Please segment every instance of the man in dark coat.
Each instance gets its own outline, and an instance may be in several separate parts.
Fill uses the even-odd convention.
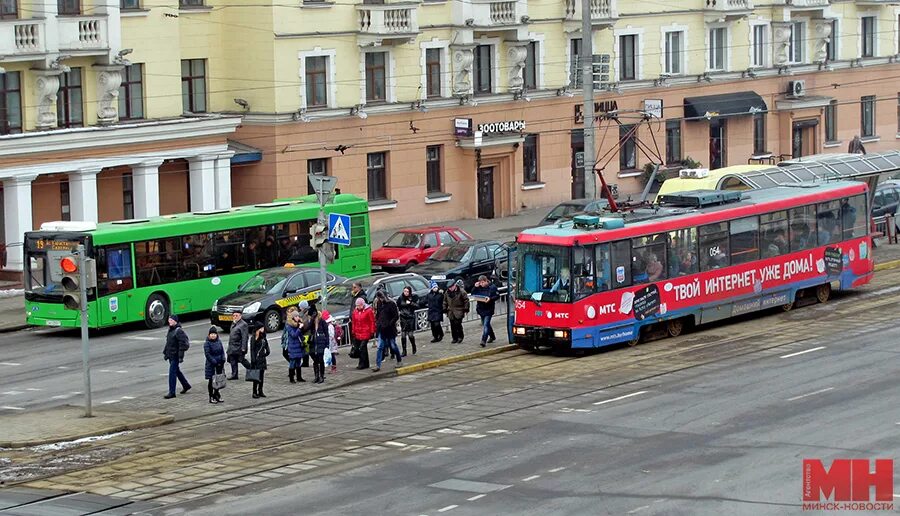
[[[389,347],[396,357],[398,366],[401,364],[401,357],[400,352],[396,343],[397,331],[397,325],[399,318],[399,312],[396,303],[387,296],[383,290],[379,290],[376,295],[377,310],[376,313],[376,330],[378,334],[379,344],[376,356],[376,368],[372,371],[376,372],[379,371],[383,360],[385,347]]]
[[[175,398],[176,380],[180,382],[182,386],[181,394],[186,394],[192,387],[180,370],[180,363],[183,362],[185,352],[188,350],[190,343],[189,338],[180,325],[177,315],[171,314],[168,318],[168,322],[169,328],[166,337],[166,341],[164,349],[164,359],[169,362],[168,388],[168,394],[163,397],[169,399]]]
[[[472,292],[472,296],[476,298],[476,313],[480,316],[483,330],[480,346],[485,347],[487,342],[492,343],[497,339],[491,325],[491,319],[495,312],[495,303],[499,298],[499,294],[496,286],[490,282],[485,275],[481,275],[478,279]]]
[[[432,343],[440,342],[444,338],[444,333],[442,325],[443,317],[443,306],[444,296],[443,292],[439,290],[439,286],[436,281],[431,281],[430,286],[431,288],[425,299],[425,305],[427,309],[427,316],[433,336]]]
[[[250,364],[245,357],[248,350],[249,331],[247,323],[243,319],[239,312],[232,313],[232,324],[229,335],[229,340],[227,350],[227,359],[231,367],[231,375],[230,380],[238,380],[238,363],[243,364],[245,368],[249,368]]]
[[[468,296],[463,288],[463,280],[458,280],[454,283],[452,283],[445,293],[443,309],[448,315],[450,323],[452,339],[451,343],[462,343],[464,336],[462,322],[463,319],[470,309]]]

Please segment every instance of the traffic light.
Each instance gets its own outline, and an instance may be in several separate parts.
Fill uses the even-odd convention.
[[[67,309],[76,310],[80,310],[86,301],[81,298],[81,272],[79,271],[77,257],[76,255],[72,254],[63,257],[58,261],[62,276],[60,283],[63,289],[63,304]],[[96,287],[95,261],[92,259],[85,259],[85,270],[86,284],[84,285],[85,291]]]
[[[310,229],[310,233],[312,237],[313,242],[312,243],[313,247],[320,248],[326,243],[328,239],[327,230],[327,226],[322,223],[317,223],[312,225]]]

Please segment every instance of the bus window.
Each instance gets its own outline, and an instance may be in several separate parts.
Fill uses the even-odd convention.
[[[97,263],[97,280],[98,294],[102,296],[130,289],[133,285],[131,269],[131,252],[129,246],[103,247],[97,249],[96,259]]]
[[[739,219],[730,221],[730,246],[731,264],[734,265],[745,263],[759,259],[759,222],[756,216]]]
[[[761,252],[762,258],[768,258],[782,255],[787,253],[789,249],[787,238],[788,230],[788,215],[787,211],[780,211],[766,214],[760,215],[760,230]]]
[[[595,291],[600,292],[610,290],[611,278],[610,255],[609,244],[600,244],[595,247],[594,259],[595,271]]]
[[[635,284],[657,281],[666,277],[666,234],[658,234],[656,235],[636,238],[632,240],[632,279]]]
[[[158,285],[178,281],[180,265],[182,260],[181,238],[160,239],[135,243],[135,256],[137,263],[139,286]]]
[[[842,233],[840,213],[840,201],[836,200],[823,203],[817,204],[817,235],[818,245],[821,246],[840,241]]]
[[[615,242],[611,244],[611,283],[613,289],[624,287],[632,285],[631,264],[632,264],[631,255],[631,244],[628,240]]]
[[[807,205],[789,210],[790,224],[790,251],[795,252],[812,248],[816,246],[816,234],[815,230],[816,222],[816,210],[815,205]]]
[[[677,230],[669,233],[668,253],[669,277],[672,278],[692,274],[699,272],[699,264],[697,256],[697,231],[696,227],[692,227]]]
[[[213,257],[213,243],[212,234],[196,234],[182,237],[183,250],[182,255],[182,259],[183,273],[180,279],[193,279],[213,276],[216,275]]]
[[[570,248],[566,247],[523,244],[518,250],[520,275],[517,284],[516,298],[530,300],[534,294],[540,294],[541,300],[555,302],[569,302],[571,291],[571,278],[569,268]]]
[[[702,271],[706,271],[720,268],[728,266],[729,262],[729,234],[727,222],[720,222],[699,227],[700,267]]]
[[[843,231],[843,239],[846,240],[862,237],[867,234],[867,217],[866,202],[865,195],[860,195],[841,200],[841,216]]]
[[[218,232],[213,234],[214,248],[213,258],[215,259],[215,271],[216,275],[227,274],[246,270],[245,258],[243,253],[244,241],[244,231],[240,229],[235,230]]]
[[[573,261],[572,278],[574,278],[574,298],[577,300],[582,299],[592,294],[595,290],[595,284],[596,280],[594,272],[594,247],[575,247],[573,250]]]

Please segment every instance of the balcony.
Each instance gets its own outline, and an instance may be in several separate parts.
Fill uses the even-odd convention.
[[[78,55],[92,55],[106,53],[109,49],[107,16],[75,16],[73,17],[60,17],[55,19],[58,33],[58,48],[49,48],[47,35],[48,21],[43,19],[7,20],[0,21],[0,54],[6,61],[21,61],[38,59],[50,54],[62,52]]]
[[[59,51],[73,52],[81,54],[92,54],[96,51],[106,52],[109,48],[107,16],[68,16],[58,18],[59,32]]]
[[[705,13],[708,19],[717,19],[721,20],[748,16],[754,10],[753,0],[706,0]]]
[[[358,45],[363,46],[376,46],[388,42],[404,43],[414,41],[419,31],[417,15],[417,2],[410,3],[394,3],[386,5],[379,5],[371,4],[357,5],[358,19]]]
[[[500,29],[504,30],[527,24],[528,20],[527,0],[507,0],[503,1],[491,0],[471,0],[464,2],[453,2],[452,9],[453,25],[480,30]]]
[[[45,21],[41,19],[31,19],[27,20],[12,20],[0,21],[0,56],[4,56],[4,60],[12,61],[18,58],[30,58],[46,53]]]
[[[590,12],[592,27],[597,28],[604,28],[614,25],[618,17],[616,6],[616,0],[591,0],[591,12]],[[566,0],[565,5],[565,28],[566,32],[577,32],[582,30],[582,4],[581,0]]]
[[[789,6],[797,8],[819,8],[826,7],[831,4],[830,0],[785,0],[785,3]]]

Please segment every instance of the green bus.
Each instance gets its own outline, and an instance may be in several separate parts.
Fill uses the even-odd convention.
[[[80,324],[79,311],[64,308],[62,286],[52,278],[50,262],[80,244],[85,246],[87,257],[95,259],[97,287],[88,292],[89,327],[101,328],[142,320],[150,328],[163,327],[169,313],[207,312],[218,298],[230,293],[259,270],[291,263],[298,266],[318,264],[318,253],[311,245],[310,227],[317,222],[319,207],[315,195],[236,208],[125,220],[96,224],[88,222],[53,222],[42,225],[41,230],[26,233],[24,243],[24,270],[26,323],[37,326],[76,327]],[[351,215],[351,245],[336,246],[335,259],[327,268],[334,274],[350,277],[371,273],[370,233],[367,201],[353,195],[339,193],[324,211]]]

